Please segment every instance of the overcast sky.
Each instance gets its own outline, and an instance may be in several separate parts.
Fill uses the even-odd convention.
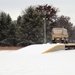
[[[19,15],[21,15],[23,10],[28,7],[32,5],[32,6],[36,5],[34,6],[38,5],[45,4],[51,5],[57,8],[59,8],[60,12],[59,11],[58,15],[62,15],[69,16],[71,18],[71,22],[75,25],[75,0],[0,0],[0,11],[3,11],[7,13],[8,14],[9,13],[13,20],[16,20]]]

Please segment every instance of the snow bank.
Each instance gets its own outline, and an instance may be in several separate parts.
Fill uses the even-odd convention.
[[[75,75],[75,51],[73,50],[69,51],[71,50],[67,51],[63,50],[64,51],[60,50],[62,51],[50,52],[45,54],[41,54],[43,50],[44,51],[49,48],[55,45],[56,44],[51,45],[53,44],[45,44],[41,45],[43,44],[40,44],[36,45],[31,45],[22,49],[21,49],[17,51],[11,51],[13,52],[7,51],[8,52],[1,51],[0,54],[0,75]]]
[[[36,55],[41,54],[45,51],[57,45],[58,44],[38,44],[34,45],[31,45],[23,48],[16,52],[19,54],[20,52],[20,54],[31,55]]]

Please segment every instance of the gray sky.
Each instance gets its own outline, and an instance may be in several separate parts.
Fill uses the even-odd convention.
[[[22,14],[22,11],[26,8],[31,5],[33,6],[36,5],[34,6],[38,5],[45,4],[51,5],[57,8],[59,8],[60,12],[59,11],[58,15],[62,15],[69,16],[71,18],[71,22],[75,25],[75,7],[74,9],[75,5],[75,0],[0,0],[0,11],[5,11],[3,12],[9,13],[13,20],[16,20],[18,16]]]

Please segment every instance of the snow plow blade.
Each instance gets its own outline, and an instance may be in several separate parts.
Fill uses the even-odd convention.
[[[42,54],[55,51],[64,50],[71,50],[75,49],[75,44],[56,44],[56,45],[43,52]]]

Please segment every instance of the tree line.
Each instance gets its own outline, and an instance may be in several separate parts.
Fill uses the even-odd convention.
[[[70,22],[70,17],[62,15],[60,17],[57,15],[58,11],[58,9],[52,6],[48,5],[42,5],[38,6],[31,6],[26,9],[22,11],[22,15],[19,15],[17,18],[17,20],[13,21],[10,15],[11,14],[7,14],[4,12],[0,12],[0,46],[24,46],[32,44],[39,44],[44,43],[44,17],[46,21],[46,25],[47,41],[48,43],[51,42],[51,32],[52,28],[57,27],[63,27],[67,29],[69,34],[69,42],[75,42],[75,25],[74,27],[73,23]]]

